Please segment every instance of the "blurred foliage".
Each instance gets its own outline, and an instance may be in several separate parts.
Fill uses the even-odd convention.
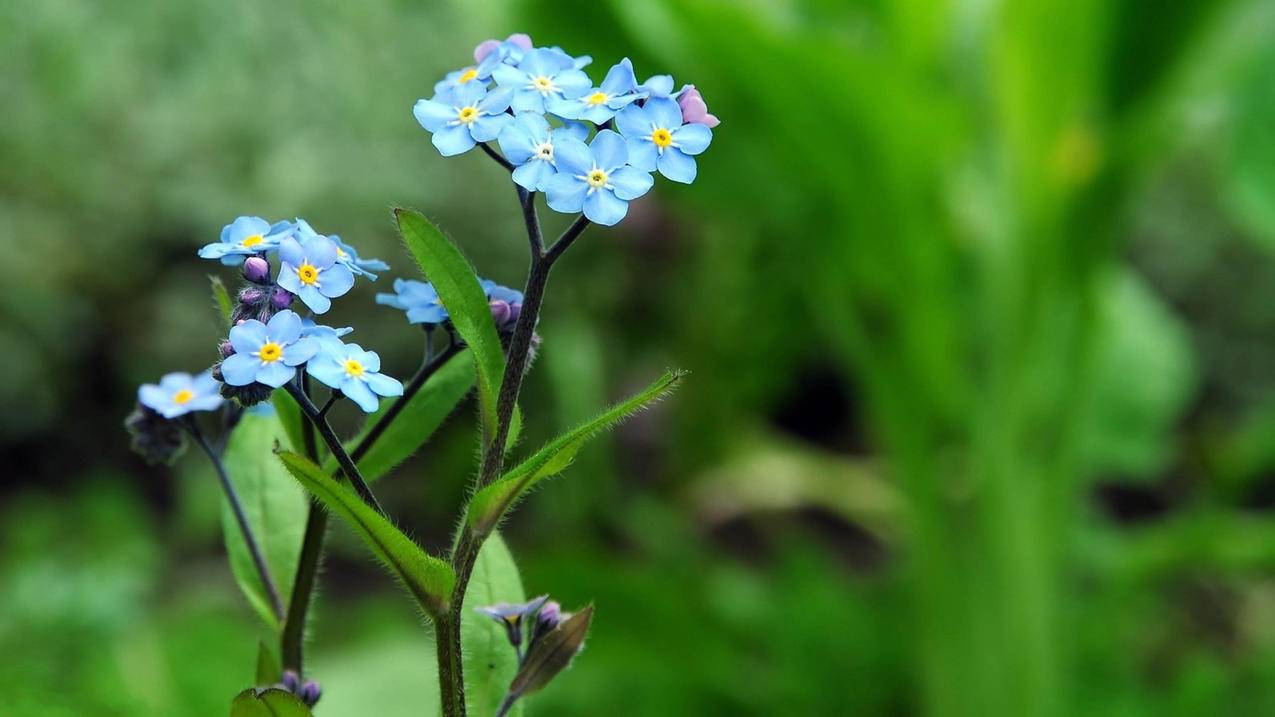
[[[661,185],[616,231],[591,230],[556,271],[542,322],[543,345],[523,403],[531,447],[674,365],[694,371],[677,397],[582,452],[572,476],[532,494],[505,532],[529,593],[598,607],[588,648],[569,673],[525,705],[534,714],[1275,714],[1275,141],[1275,7],[1261,0],[957,3],[881,0],[415,3],[283,2],[18,0],[0,7],[5,127],[0,133],[0,335],[3,462],[0,541],[0,650],[5,715],[220,715],[252,677],[259,631],[223,560],[215,479],[194,456],[171,475],[129,457],[120,424],[139,381],[209,363],[219,334],[197,248],[235,215],[302,216],[413,275],[387,208],[415,205],[454,235],[482,274],[512,285],[525,269],[519,212],[505,178],[481,156],[439,160],[408,108],[481,39],[520,30],[597,58],[593,73],[629,53],[642,77],[665,71],[697,85],[722,121],[693,188]],[[311,640],[323,716],[356,715],[370,698],[384,717],[421,713],[411,685],[434,680],[432,648],[413,611],[345,529],[335,529]],[[475,448],[472,402],[378,490],[430,549],[445,543]],[[416,367],[420,338],[361,288],[332,312],[400,376]]]

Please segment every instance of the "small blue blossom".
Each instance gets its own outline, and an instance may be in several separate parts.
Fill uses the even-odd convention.
[[[375,352],[365,351],[357,344],[339,344],[325,343],[319,353],[307,363],[307,372],[318,381],[334,389],[339,390],[367,413],[375,412],[379,404],[378,396],[399,396],[403,394],[403,386],[398,380],[380,373],[380,358]]]
[[[448,320],[449,316],[435,288],[430,283],[413,280],[396,279],[394,283],[395,293],[378,293],[375,298],[376,303],[392,307],[405,312],[410,323],[440,324]]]
[[[240,216],[222,229],[219,242],[207,244],[199,250],[198,254],[201,258],[212,259],[220,259],[225,266],[235,265],[243,261],[242,257],[262,253],[277,248],[281,240],[292,234],[292,225],[288,222],[278,222],[273,225],[258,217]]]
[[[353,272],[344,264],[338,262],[338,247],[329,238],[319,235],[315,235],[302,244],[292,237],[287,238],[280,244],[279,255],[281,266],[277,279],[279,285],[297,296],[315,313],[322,314],[329,310],[332,299],[348,293],[354,282]]]
[[[378,278],[372,271],[385,271],[390,269],[389,265],[380,259],[362,259],[354,247],[346,243],[337,235],[327,235],[328,239],[332,241],[337,247],[337,260],[348,268],[357,276],[365,276],[374,281]],[[303,246],[312,238],[322,236],[315,231],[308,222],[303,219],[297,218],[295,223],[297,236]]]
[[[624,139],[612,130],[600,130],[589,146],[578,140],[565,137],[554,146],[558,173],[549,180],[546,189],[547,204],[554,210],[567,213],[582,212],[590,221],[607,226],[616,224],[626,215],[629,201],[644,195],[654,185],[651,175],[628,165],[628,152]]]
[[[529,191],[543,191],[548,182],[557,172],[554,156],[553,144],[554,138],[573,138],[582,142],[588,137],[588,128],[582,123],[566,121],[562,127],[552,128],[543,115],[533,112],[524,112],[516,115],[514,120],[500,134],[498,141],[505,158],[516,166],[511,176],[515,182]]]
[[[194,376],[188,373],[176,372],[167,374],[161,378],[158,384],[143,384],[138,391],[138,402],[167,419],[172,419],[193,411],[210,411],[219,408],[224,401],[219,392],[219,384],[208,371]]]
[[[255,382],[275,388],[285,385],[296,373],[296,367],[310,360],[322,345],[317,339],[302,336],[302,319],[292,310],[283,310],[273,316],[267,325],[255,319],[245,320],[230,329],[229,341],[235,352],[222,361],[221,370],[225,384],[232,386],[245,386]]]
[[[501,57],[496,54],[490,54],[476,64],[450,72],[434,86],[434,99],[441,101],[449,101],[456,89],[471,83],[486,86],[487,81],[491,79],[493,71],[502,65]]]
[[[600,126],[615,116],[616,112],[635,101],[647,97],[645,93],[638,91],[636,80],[630,59],[626,58],[611,67],[601,85],[584,93],[553,113],[567,118],[590,121]]]
[[[482,83],[471,82],[460,86],[449,92],[447,97],[430,100],[419,99],[413,109],[414,115],[423,128],[432,133],[432,142],[443,156],[452,156],[470,150],[476,143],[495,140],[501,131],[513,118],[504,111],[509,107],[513,91],[509,88],[497,88],[489,92]]]
[[[702,153],[710,144],[713,134],[707,125],[698,123],[684,123],[682,111],[677,101],[666,96],[648,99],[642,107],[632,103],[617,114],[615,122],[627,143],[630,165],[647,172],[656,170],[672,181],[691,183],[697,175],[697,165],[693,156]]]
[[[527,53],[516,67],[504,63],[494,69],[492,74],[498,85],[514,90],[510,106],[514,112],[528,112],[543,113],[547,111],[557,114],[570,110],[573,104],[569,102],[586,92],[591,87],[591,81],[583,71],[575,68],[573,59],[561,51],[539,48]]]

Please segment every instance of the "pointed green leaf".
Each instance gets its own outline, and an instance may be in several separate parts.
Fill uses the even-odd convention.
[[[307,498],[272,454],[275,442],[284,440],[284,431],[275,415],[254,410],[245,413],[231,435],[224,458],[224,464],[240,498],[246,516],[282,599],[289,594],[294,576],[307,517]],[[278,629],[278,622],[235,518],[227,503],[223,499],[222,512],[223,535],[233,574],[248,600],[271,628]]]
[[[229,717],[312,717],[312,712],[294,695],[284,690],[276,688],[269,688],[264,690],[249,689],[242,692],[233,700]]]
[[[444,562],[429,555],[407,536],[367,504],[349,487],[336,481],[303,456],[292,452],[279,451],[279,458],[297,480],[331,511],[346,521],[359,537],[365,541],[375,554],[408,589],[428,614],[437,615],[446,610],[455,579],[452,569]]]
[[[233,309],[233,303],[226,287],[221,278],[214,275],[209,275],[209,278],[214,302],[225,325],[229,326],[231,320]]]
[[[555,439],[517,466],[509,471],[499,480],[476,493],[470,503],[467,513],[468,524],[476,535],[485,535],[495,527],[513,504],[539,480],[560,472],[569,465],[580,448],[595,435],[616,425],[628,417],[657,401],[670,392],[686,373],[682,371],[668,372],[642,392],[616,405]]]
[[[496,423],[496,405],[505,364],[504,355],[485,294],[471,265],[457,247],[434,225],[419,212],[396,208],[395,214],[403,241],[425,276],[437,291],[457,332],[470,348],[478,376],[480,409],[487,435],[493,435]]]
[[[282,666],[280,658],[274,648],[264,638],[259,640],[258,653],[256,668],[256,685],[269,685],[279,682],[282,674]]]
[[[271,402],[287,435],[289,445],[294,451],[301,452],[305,451],[304,440],[304,421],[300,407],[292,396],[287,391],[280,390],[272,392]]]
[[[461,613],[461,627],[468,712],[475,715],[494,714],[518,668],[517,656],[508,641],[505,629],[495,621],[477,612],[476,608],[501,602],[516,603],[525,601],[525,594],[515,562],[499,533],[494,533],[483,544],[473,570]],[[520,709],[516,707],[508,715],[517,715]]]

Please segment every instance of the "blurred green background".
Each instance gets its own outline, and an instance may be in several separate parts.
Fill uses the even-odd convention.
[[[692,188],[662,182],[616,230],[592,229],[557,269],[541,323],[544,345],[524,398],[530,447],[674,365],[695,372],[676,397],[588,449],[573,470],[529,499],[505,531],[530,593],[598,607],[590,644],[572,670],[528,704],[528,714],[1058,715],[1275,714],[1275,4],[1261,0],[1216,1],[626,0],[486,3],[16,0],[0,6],[0,442],[0,713],[7,715],[218,715],[252,678],[259,628],[224,566],[214,478],[193,452],[174,469],[149,468],[129,452],[121,424],[140,382],[210,364],[220,335],[204,275],[235,276],[193,255],[235,216],[301,217],[414,275],[394,236],[390,206],[419,207],[445,226],[487,277],[518,285],[526,266],[520,216],[506,176],[478,153],[442,160],[409,111],[479,40],[525,29],[538,42],[594,55],[593,78],[627,54],[642,77],[665,72],[698,85],[722,123]],[[370,699],[383,717],[414,714],[434,657],[415,610],[342,526],[335,527],[311,638],[321,717],[363,714]],[[445,543],[473,463],[471,406],[379,490],[401,523],[434,550]],[[350,323],[400,377],[416,367],[419,335],[371,297],[389,278],[336,304],[333,324]]]

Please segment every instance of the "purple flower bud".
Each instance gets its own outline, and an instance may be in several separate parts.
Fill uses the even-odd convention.
[[[684,86],[678,97],[678,102],[685,122],[703,124],[710,128],[718,126],[721,122],[716,116],[709,113],[707,106],[700,92],[692,84]]]
[[[313,707],[319,700],[321,696],[321,689],[317,682],[310,680],[305,682],[297,694],[304,704],[309,707]]]
[[[498,330],[502,328],[509,322],[512,311],[511,305],[507,302],[500,300],[492,300],[489,305],[493,318]]]
[[[300,683],[300,677],[296,671],[290,670],[285,670],[282,674],[280,684],[284,689],[295,694]]]
[[[271,298],[271,302],[273,307],[278,310],[282,310],[288,308],[293,301],[294,295],[288,291],[281,288],[276,288]]]
[[[488,39],[478,44],[474,50],[475,63],[482,63],[485,58],[500,47],[501,41],[493,39]],[[529,36],[524,33],[516,33],[509,36],[506,41],[511,43],[525,51],[530,51],[532,48],[532,42]]]
[[[548,601],[540,610],[537,617],[537,631],[538,633],[554,629],[558,625],[562,618],[561,605],[556,601]]]
[[[235,353],[233,346],[228,340],[224,340],[219,345],[218,349],[219,355],[223,358],[227,358]]]
[[[259,304],[264,297],[263,293],[259,290],[254,288],[245,288],[238,294],[238,302],[246,306],[255,306]]]
[[[244,278],[251,282],[259,284],[268,284],[270,281],[270,263],[260,256],[251,256],[244,262],[242,271]]]

